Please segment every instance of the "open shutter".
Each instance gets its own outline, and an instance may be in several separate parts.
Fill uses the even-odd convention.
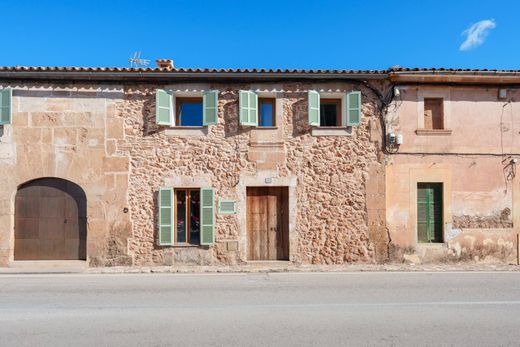
[[[0,91],[0,125],[9,124],[11,124],[12,114],[12,89],[8,88],[1,90]]]
[[[161,89],[156,89],[156,123],[162,125],[173,125],[173,97],[171,92]]]
[[[173,209],[173,189],[169,188],[160,188],[159,191],[158,206],[159,204],[159,245],[173,245],[173,226],[174,222]]]
[[[214,188],[201,188],[201,205],[200,203],[201,211],[201,245],[209,245],[213,244],[214,240],[215,217],[214,196]]]
[[[320,95],[317,91],[311,90],[309,91],[308,92],[308,121],[309,125],[314,126],[320,126]]]
[[[203,97],[203,124],[204,126],[217,124],[218,120],[218,91],[214,90],[210,91],[204,92]]]
[[[347,94],[347,126],[355,126],[361,124],[361,91],[354,91]]]
[[[251,91],[239,91],[239,95],[240,123],[241,125],[254,126],[258,126],[258,95]]]

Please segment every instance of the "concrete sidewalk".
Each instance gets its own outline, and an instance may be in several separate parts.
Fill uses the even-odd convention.
[[[403,263],[369,264],[327,265],[300,265],[287,262],[254,262],[233,266],[209,265],[205,266],[191,265],[155,266],[111,267],[88,267],[85,261],[33,261],[29,262],[16,262],[5,268],[0,268],[0,274],[34,274],[57,273],[113,274],[122,273],[248,273],[271,272],[437,272],[476,271],[509,271],[513,272],[520,271],[520,266],[509,264],[478,264],[474,263],[444,264],[411,264]]]

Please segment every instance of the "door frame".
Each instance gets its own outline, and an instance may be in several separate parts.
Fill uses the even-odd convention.
[[[246,204],[247,242],[247,261],[287,261],[289,257],[290,246],[289,243],[289,224],[288,220],[289,208],[288,204],[289,200],[288,191],[288,187],[284,186],[271,186],[267,187],[246,187]],[[265,197],[267,205],[265,206],[266,224],[265,244],[266,249],[264,249],[268,255],[266,259],[252,259],[251,254],[251,244],[249,243],[253,236],[253,231],[249,228],[252,216],[249,203],[249,196]],[[268,254],[272,248],[269,244],[270,236],[269,223],[273,221],[269,217],[270,213],[268,196],[276,197],[277,201],[276,222],[276,236],[273,238],[277,241],[274,247],[276,255],[276,259],[268,259],[273,254]],[[249,193],[256,190],[256,192],[252,194]]]
[[[297,211],[297,176],[277,177],[275,173],[267,171],[259,171],[256,175],[242,174],[239,177],[239,182],[237,186],[237,213],[239,232],[239,236],[238,240],[239,244],[238,250],[240,259],[247,262],[248,256],[247,227],[247,187],[288,187],[288,214],[289,262],[298,261],[297,245],[298,237],[295,231]],[[271,184],[266,184],[267,181],[271,181]]]
[[[446,236],[451,232],[452,225],[451,200],[451,190],[452,174],[451,167],[439,164],[437,169],[416,168],[410,169],[409,188],[409,202],[407,232],[408,240],[413,241],[415,245],[423,244],[418,241],[417,218],[417,184],[423,182],[442,183],[443,187],[442,191],[443,201],[443,233],[442,235],[443,243],[435,243],[438,244],[442,244],[449,241]]]

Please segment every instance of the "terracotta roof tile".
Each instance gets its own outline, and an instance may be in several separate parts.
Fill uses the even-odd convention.
[[[116,67],[58,67],[36,66],[7,66],[0,67],[0,71],[16,71],[39,72],[51,71],[66,72],[152,72],[192,73],[278,73],[289,74],[293,73],[324,74],[356,74],[360,73],[367,74],[384,74],[388,70],[340,70],[322,69],[318,70],[314,69],[310,70],[302,69],[273,69],[229,68],[157,68],[138,68]]]

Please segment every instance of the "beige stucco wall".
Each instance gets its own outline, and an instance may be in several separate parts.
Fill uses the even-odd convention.
[[[388,157],[386,169],[387,209],[387,223],[394,248],[397,255],[417,249],[417,231],[416,200],[417,182],[442,182],[444,193],[444,232],[445,248],[453,251],[444,253],[447,258],[460,259],[481,259],[486,256],[494,256],[501,261],[509,261],[515,257],[514,238],[518,222],[513,229],[513,220],[518,217],[518,182],[514,175],[516,164],[510,165],[511,159],[520,158],[520,124],[516,119],[520,106],[516,101],[498,100],[498,89],[481,87],[458,87],[400,86],[401,97],[393,103],[388,116],[388,132],[402,133],[404,142],[396,152]],[[445,129],[451,130],[451,134],[417,135],[416,130],[421,128],[424,97],[444,97]],[[519,93],[511,90],[508,97],[518,100]]]

